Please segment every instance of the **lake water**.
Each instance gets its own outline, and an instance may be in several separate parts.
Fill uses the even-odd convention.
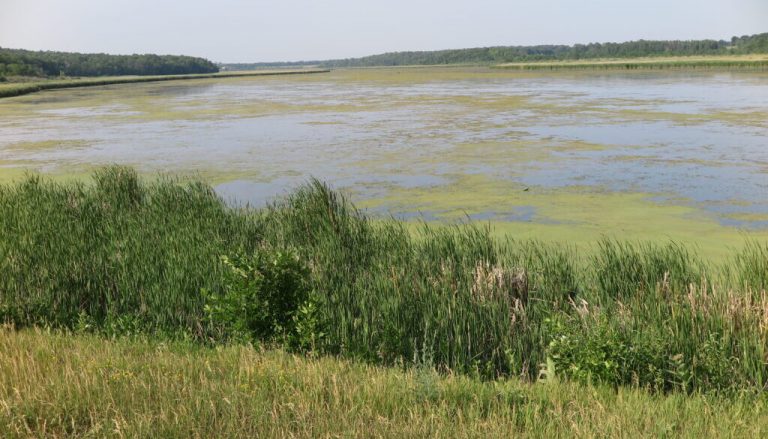
[[[348,192],[353,199],[372,212],[426,220],[468,218],[540,225],[582,226],[630,232],[685,229],[688,222],[751,230],[768,230],[768,74],[758,73],[675,72],[613,73],[525,73],[475,68],[339,70],[328,74],[151,83],[52,91],[0,101],[0,174],[18,175],[18,169],[33,169],[56,174],[77,174],[107,163],[131,164],[143,172],[196,173],[213,182],[226,198],[259,206],[314,176]]]

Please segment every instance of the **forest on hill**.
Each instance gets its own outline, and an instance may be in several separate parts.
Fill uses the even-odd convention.
[[[768,53],[768,33],[747,36],[733,37],[729,41],[723,40],[641,40],[618,43],[597,43],[566,45],[506,46],[426,51],[393,52],[357,58],[288,62],[222,64],[221,67],[233,70],[246,70],[278,66],[295,66],[316,65],[326,67],[363,67],[386,66],[459,64],[494,64],[518,62],[572,60],[607,58],[626,58],[668,56],[689,56]]]
[[[108,76],[131,75],[164,75],[213,73],[218,72],[218,67],[211,61],[201,58],[188,56],[143,54],[125,55],[91,54],[48,51],[32,51],[17,49],[0,48],[0,77],[7,76],[27,76],[40,77],[63,76]]]

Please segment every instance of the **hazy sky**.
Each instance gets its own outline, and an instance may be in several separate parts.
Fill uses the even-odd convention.
[[[351,0],[0,0],[0,46],[38,50],[121,53],[166,53],[196,55],[222,62],[303,60],[354,57],[390,51],[443,49],[497,45],[562,44],[649,39],[727,39],[734,35],[768,32],[768,0]]]

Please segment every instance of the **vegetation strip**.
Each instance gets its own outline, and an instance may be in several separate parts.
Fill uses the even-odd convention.
[[[667,59],[642,58],[638,59],[620,59],[585,61],[532,62],[524,63],[509,63],[493,66],[494,68],[528,70],[645,70],[652,69],[656,70],[669,69],[713,69],[768,70],[768,57],[757,59],[753,57],[736,57],[732,58],[720,57],[690,59],[683,57]]]
[[[415,234],[399,221],[369,219],[337,193],[315,180],[267,209],[255,210],[229,208],[206,184],[165,179],[144,183],[131,168],[109,167],[95,173],[91,186],[78,183],[58,184],[33,176],[13,185],[0,186],[0,321],[19,326],[42,326],[94,332],[110,336],[145,334],[155,337],[191,339],[204,344],[236,343],[277,344],[293,351],[337,355],[383,365],[408,365],[487,378],[518,376],[527,380],[565,378],[590,383],[641,388],[653,392],[761,394],[768,383],[768,244],[752,242],[722,266],[711,265],[684,246],[672,242],[662,245],[603,240],[594,254],[584,255],[566,245],[493,238],[489,229],[473,225],[442,227],[425,224]]]
[[[488,382],[460,375],[440,375],[430,368],[408,369],[375,367],[357,362],[325,357],[314,358],[243,346],[209,348],[186,342],[162,342],[135,336],[109,340],[90,335],[38,330],[16,330],[0,327],[0,436],[7,438],[46,437],[156,437],[168,438],[209,437],[307,437],[437,437],[441,438],[492,437],[764,437],[768,434],[767,399],[748,397],[732,399],[701,395],[651,395],[642,390],[580,385],[559,380],[529,384],[515,378]]]
[[[503,63],[589,60],[610,58],[669,57],[708,56],[724,57],[738,55],[768,53],[768,33],[758,34],[731,38],[730,41],[720,40],[641,40],[616,43],[597,43],[566,45],[504,46],[426,51],[410,51],[385,53],[357,58],[292,62],[223,64],[223,66],[239,70],[247,70],[279,66],[317,66],[334,68],[351,67],[470,64],[481,65],[493,65]]]
[[[166,81],[200,79],[209,79],[243,77],[286,75],[305,74],[326,73],[330,71],[326,69],[305,69],[303,70],[270,71],[239,73],[225,73],[155,76],[104,78],[97,78],[62,80],[52,80],[29,83],[7,84],[0,84],[0,98],[19,96],[45,90],[108,85],[134,83]]]
[[[209,60],[197,57],[170,55],[138,54],[130,55],[118,55],[48,51],[32,51],[16,49],[0,48],[0,79],[4,76],[54,77],[59,76],[103,76],[190,74],[202,74],[219,72],[218,67]]]

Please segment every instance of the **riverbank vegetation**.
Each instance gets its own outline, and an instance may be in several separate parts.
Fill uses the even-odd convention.
[[[123,55],[95,54],[48,51],[32,51],[17,49],[0,48],[0,77],[9,76],[44,77],[77,77],[137,75],[169,75],[215,73],[219,71],[218,67],[210,61],[202,58],[186,56],[145,54]]]
[[[244,72],[201,74],[175,75],[149,76],[107,77],[73,79],[24,81],[26,82],[0,84],[0,98],[19,96],[46,90],[98,86],[121,84],[152,82],[180,80],[226,78],[257,76],[324,73],[329,70],[317,69],[301,69],[299,70],[265,70],[257,72]]]
[[[675,40],[665,41],[643,40],[614,43],[597,43],[566,45],[506,46],[428,51],[413,51],[393,52],[356,58],[329,60],[318,60],[287,63],[288,62],[223,64],[230,69],[245,70],[281,66],[317,65],[331,68],[421,65],[482,64],[524,63],[546,61],[563,61],[617,58],[715,56],[723,56],[768,53],[768,33],[747,36],[733,37],[729,40],[695,40],[683,41]]]
[[[695,70],[717,69],[738,70],[768,70],[768,55],[734,55],[730,56],[715,56],[703,57],[699,56],[685,57],[673,57],[669,58],[661,57],[646,58],[571,60],[567,60],[551,62],[536,62],[506,63],[495,66],[497,68],[525,70],[674,70],[678,69]]]
[[[674,241],[663,245],[604,240],[592,254],[582,254],[566,245],[493,238],[489,229],[480,225],[448,226],[424,225],[415,232],[396,220],[367,219],[339,194],[313,181],[267,209],[255,210],[229,208],[205,183],[183,183],[167,178],[143,182],[131,168],[110,167],[96,172],[92,184],[51,182],[34,176],[0,190],[0,320],[19,328],[33,326],[92,332],[110,336],[137,334],[209,344],[249,343],[280,346],[293,351],[346,357],[378,365],[425,366],[446,373],[468,374],[488,379],[515,376],[527,380],[559,378],[666,393],[760,394],[768,382],[767,346],[768,340],[768,245],[752,242],[722,265],[715,265]]]

